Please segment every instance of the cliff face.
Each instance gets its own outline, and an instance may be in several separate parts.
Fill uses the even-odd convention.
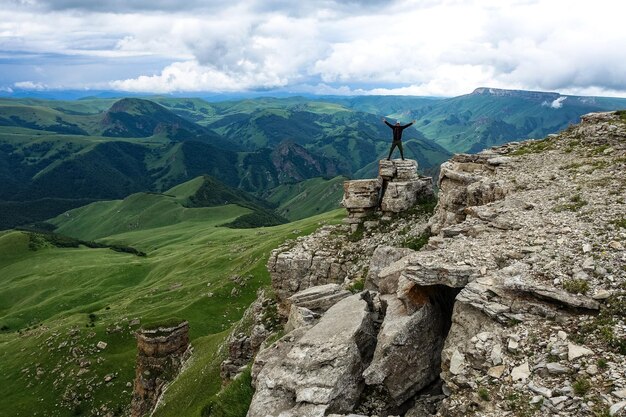
[[[489,95],[499,97],[513,97],[541,101],[553,101],[562,96],[558,93],[554,92],[540,92],[536,91],[514,90],[481,87],[475,89],[472,93],[472,95]]]
[[[140,417],[151,413],[155,407],[167,383],[174,379],[178,374],[184,362],[190,354],[188,321],[185,321],[176,326],[170,327],[160,327],[149,330],[141,330],[136,334],[138,351],[137,358],[136,371],[131,408],[131,416]]]
[[[390,412],[404,412],[416,393],[430,387],[438,378],[438,368],[445,334],[448,330],[450,302],[457,290],[443,289],[437,294],[429,289],[419,289],[407,282],[378,281],[378,272],[393,262],[414,251],[399,247],[416,245],[424,236],[432,190],[430,179],[417,176],[415,161],[381,161],[379,179],[352,181],[345,184],[344,204],[350,213],[344,226],[326,226],[314,234],[285,245],[274,252],[268,264],[283,313],[288,319],[285,329],[289,333],[274,345],[258,353],[252,370],[256,391],[248,416],[313,416],[358,411],[385,415]],[[403,372],[404,368],[418,371],[410,375]],[[365,286],[377,291],[358,291]],[[423,346],[418,351],[412,346]]]
[[[585,115],[581,124],[544,140],[513,143],[473,155],[458,155],[441,167],[439,203],[427,225],[417,217],[372,224],[362,237],[330,227],[275,252],[270,263],[273,281],[289,312],[290,333],[257,356],[253,372],[257,389],[249,415],[309,416],[357,413],[364,415],[446,416],[619,415],[626,413],[626,251],[626,119],[617,113]],[[417,251],[396,246],[411,240],[398,238],[401,232],[416,238],[427,228],[431,234],[426,246]],[[366,291],[350,296],[339,293],[360,277],[365,277]],[[339,288],[313,287],[334,281]],[[353,244],[363,249],[346,251]],[[310,286],[304,294],[296,293]]]
[[[332,283],[362,285],[368,273],[370,258],[379,245],[389,245],[397,247],[409,244],[423,234],[426,228],[428,205],[433,201],[432,178],[417,175],[417,161],[409,160],[380,161],[378,179],[348,181],[344,182],[344,197],[342,203],[349,213],[342,226],[323,226],[314,234],[286,243],[272,252],[267,265],[272,279],[272,285],[283,308],[289,303],[287,299],[297,292],[310,287]],[[426,203],[419,207],[418,202]]]

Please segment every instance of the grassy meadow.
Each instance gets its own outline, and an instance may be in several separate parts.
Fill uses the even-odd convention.
[[[130,403],[136,351],[133,332],[143,324],[179,317],[189,321],[194,354],[187,370],[170,389],[159,415],[200,415],[200,411],[220,388],[218,347],[255,297],[257,289],[270,283],[265,264],[271,250],[285,240],[312,232],[322,223],[340,221],[344,213],[340,210],[274,227],[250,229],[233,229],[220,226],[250,211],[234,205],[205,208],[184,208],[171,201],[185,198],[189,190],[178,189],[171,196],[145,195],[120,201],[100,202],[72,211],[69,217],[60,216],[54,220],[64,234],[87,240],[131,246],[147,254],[143,257],[102,248],[59,248],[24,230],[0,232],[0,410],[12,416],[61,416],[103,414],[121,415]],[[233,277],[243,277],[244,286],[234,282]],[[101,341],[108,344],[103,350],[95,346]],[[87,366],[78,366],[86,360],[91,363]]]

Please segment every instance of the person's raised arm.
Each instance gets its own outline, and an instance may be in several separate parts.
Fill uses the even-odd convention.
[[[393,125],[388,122],[387,121],[384,117],[382,120],[385,124],[391,128],[393,128]]]
[[[402,126],[403,129],[407,128],[412,125],[417,121],[415,120],[412,121],[412,122],[406,125]]]

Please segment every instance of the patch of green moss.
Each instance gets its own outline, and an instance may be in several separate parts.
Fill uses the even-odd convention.
[[[591,321],[580,326],[575,334],[575,342],[582,344],[590,334],[595,334],[601,342],[613,351],[626,356],[626,340],[615,335],[613,328],[616,323],[616,318],[626,317],[626,292],[622,292],[613,295],[606,300],[598,315]]]
[[[563,282],[563,288],[567,291],[573,294],[586,294],[589,290],[589,285],[587,281],[582,279],[571,279]]]
[[[626,229],[626,217],[622,217],[621,219],[618,219],[613,222],[614,225],[618,228],[622,228]]]
[[[542,403],[530,404],[531,398],[527,395],[516,392],[511,392],[505,396],[505,401],[504,405],[506,410],[513,411],[515,416],[520,417],[529,417],[533,416],[538,409],[541,408]]]
[[[427,231],[415,237],[411,237],[404,240],[401,245],[403,247],[418,251],[427,244],[430,237],[430,235]]]
[[[363,238],[364,234],[364,226],[361,222],[357,227],[355,231],[348,235],[348,240],[351,242],[355,242],[359,241]]]
[[[482,387],[480,389],[479,387],[478,394],[479,398],[484,401],[490,401],[490,397],[489,392],[486,388]]]
[[[557,213],[565,211],[573,211],[571,212],[577,211],[581,208],[588,204],[582,197],[579,193],[570,198],[570,201],[571,202],[555,206],[552,210]]]
[[[575,394],[582,397],[583,396],[587,394],[591,387],[591,382],[587,379],[583,377],[582,377],[578,379],[572,384],[572,387]]]
[[[536,153],[540,153],[549,150],[554,149],[554,143],[549,139],[545,139],[541,140],[536,140],[526,144],[522,146],[516,150],[510,153],[511,155],[518,156]]]
[[[358,293],[362,291],[363,291],[364,287],[365,280],[363,278],[359,278],[355,280],[349,285],[348,284],[347,290],[353,293]]]
[[[181,318],[175,317],[163,319],[149,322],[142,325],[142,329],[149,331],[156,330],[160,328],[172,328],[177,326],[184,322],[185,320]]]
[[[251,370],[249,365],[241,374],[214,396],[210,400],[206,406],[202,410],[201,417],[245,417],[248,411],[254,392],[252,385]]]

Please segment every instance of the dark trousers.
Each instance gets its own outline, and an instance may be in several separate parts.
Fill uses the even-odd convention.
[[[390,149],[388,158],[386,159],[390,160],[394,149],[397,146],[400,151],[400,152],[402,160],[404,160],[403,151],[402,141],[401,140],[399,141],[393,141]]]

